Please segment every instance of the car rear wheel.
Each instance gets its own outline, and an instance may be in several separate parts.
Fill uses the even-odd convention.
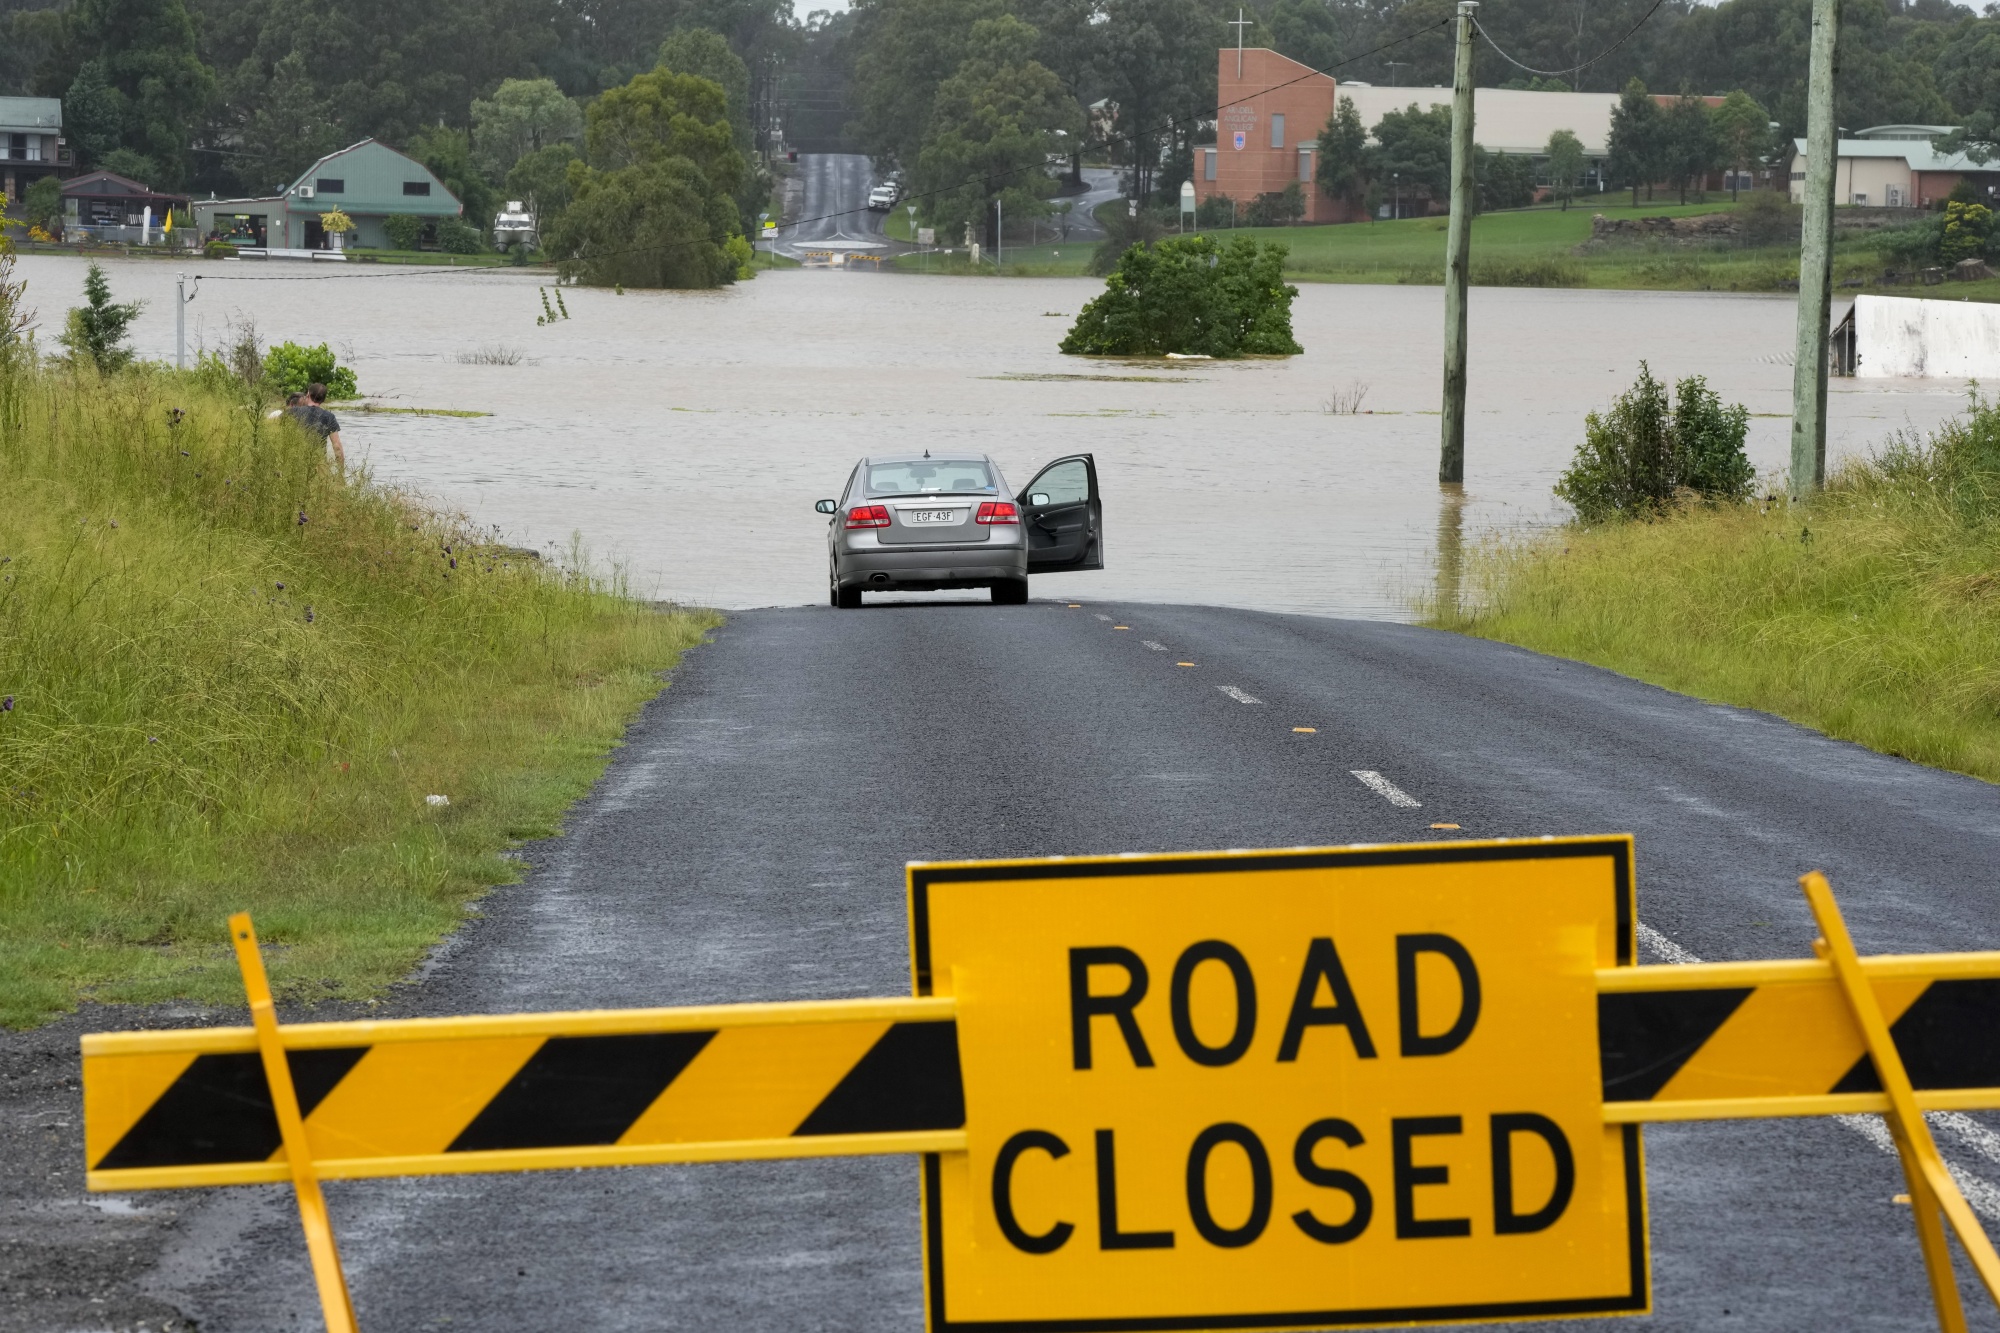
[[[835,570],[830,565],[829,574],[829,604],[838,609],[857,609],[861,607],[861,589],[857,587],[844,587],[839,584]]]
[[[1026,604],[1028,600],[1028,579],[1022,578],[1002,580],[992,584],[991,594],[993,605],[1019,605]]]

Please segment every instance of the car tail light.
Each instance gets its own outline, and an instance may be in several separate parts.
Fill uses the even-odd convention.
[[[891,518],[887,506],[875,505],[857,505],[850,509],[845,525],[847,529],[886,528],[891,526]]]
[[[1016,505],[1010,502],[982,502],[979,507],[975,516],[975,523],[982,525],[1014,525],[1020,523]]]

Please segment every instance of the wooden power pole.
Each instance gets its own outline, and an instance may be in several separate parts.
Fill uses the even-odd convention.
[[[1446,484],[1463,482],[1467,377],[1467,303],[1469,272],[1470,226],[1475,198],[1474,161],[1473,26],[1477,0],[1460,0],[1457,10],[1451,161],[1451,193],[1445,277],[1445,360],[1439,481]]]
[[[1807,166],[1803,200],[1802,236],[1797,313],[1789,490],[1795,500],[1816,492],[1824,482],[1833,217],[1838,150],[1834,95],[1841,0],[1813,0],[1808,97]]]

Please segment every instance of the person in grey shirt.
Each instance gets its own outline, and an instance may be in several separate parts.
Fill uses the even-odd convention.
[[[344,473],[345,461],[339,421],[335,414],[324,406],[327,393],[326,384],[314,382],[308,387],[304,401],[287,409],[288,413],[303,426],[321,437],[331,448],[337,467]]]

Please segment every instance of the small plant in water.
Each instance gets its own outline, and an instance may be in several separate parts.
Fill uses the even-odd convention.
[[[1358,414],[1371,386],[1365,381],[1353,380],[1343,387],[1338,387],[1324,403],[1324,411],[1329,414],[1351,415]]]

